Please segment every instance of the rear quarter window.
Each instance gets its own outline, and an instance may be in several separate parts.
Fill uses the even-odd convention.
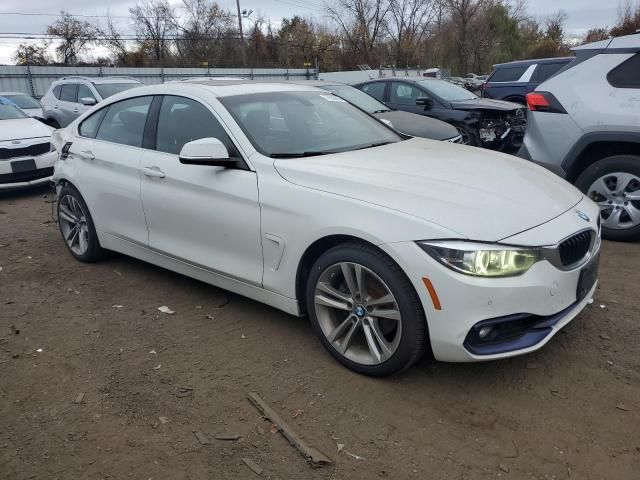
[[[488,80],[488,82],[513,82],[518,80],[527,69],[530,65],[518,65],[516,66],[510,66],[500,67],[496,68],[492,75]]]
[[[623,62],[609,72],[607,76],[607,80],[613,87],[620,88],[640,88],[640,53],[636,53],[636,54]]]
[[[62,86],[63,85],[56,85],[53,90],[53,94],[56,99],[60,99],[60,94]]]
[[[560,70],[561,68],[567,64],[567,62],[559,62],[557,63],[551,63],[539,64],[534,77],[536,82],[541,83],[545,81]]]

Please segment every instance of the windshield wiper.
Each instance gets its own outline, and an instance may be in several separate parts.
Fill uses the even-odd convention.
[[[355,150],[359,150],[364,149],[377,147],[390,144],[393,143],[397,143],[393,141],[385,141],[383,142],[375,143],[360,147],[353,149]]]
[[[340,152],[328,151],[307,151],[303,152],[283,153],[275,153],[268,155],[272,158],[299,158],[317,156],[330,154],[334,153],[338,153]]]

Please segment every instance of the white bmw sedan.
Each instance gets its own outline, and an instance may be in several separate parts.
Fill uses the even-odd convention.
[[[600,239],[599,208],[574,187],[535,164],[495,152],[418,138],[407,140],[345,101],[325,91],[302,85],[204,80],[200,83],[177,83],[137,88],[109,98],[53,136],[61,155],[55,167],[60,232],[73,257],[92,263],[107,249],[117,251],[266,303],[293,315],[307,315],[326,349],[339,361],[355,371],[374,376],[389,375],[409,367],[427,351],[444,361],[476,361],[502,358],[538,350],[583,309],[596,289]]]

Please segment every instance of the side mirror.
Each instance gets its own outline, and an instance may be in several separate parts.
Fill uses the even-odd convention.
[[[80,103],[86,106],[91,106],[96,104],[97,102],[95,98],[89,97],[83,97],[81,98],[80,99]]]
[[[416,105],[424,105],[425,109],[426,110],[430,110],[433,108],[434,104],[432,99],[427,97],[421,97],[416,99]]]
[[[216,138],[208,137],[186,143],[182,148],[179,155],[179,159],[180,163],[192,165],[216,166],[225,167],[232,167],[236,165],[236,160],[229,157],[228,151],[224,144]]]

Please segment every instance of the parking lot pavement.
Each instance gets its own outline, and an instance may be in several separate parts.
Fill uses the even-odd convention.
[[[640,245],[605,243],[601,264],[601,282],[593,304],[538,353],[510,360],[481,364],[443,364],[425,360],[401,376],[381,380],[360,376],[340,366],[325,352],[305,319],[298,319],[252,301],[120,255],[92,265],[78,263],[65,251],[43,190],[0,195],[0,479],[96,479],[244,479],[256,476],[242,459],[254,460],[265,478],[300,479],[385,478],[430,479],[524,478],[637,479],[640,468],[640,270]],[[308,440],[334,460],[333,465],[315,470],[279,435],[246,398],[249,391],[256,392]],[[222,435],[240,435],[240,440],[216,440]],[[164,305],[175,311],[171,316],[157,310]]]

